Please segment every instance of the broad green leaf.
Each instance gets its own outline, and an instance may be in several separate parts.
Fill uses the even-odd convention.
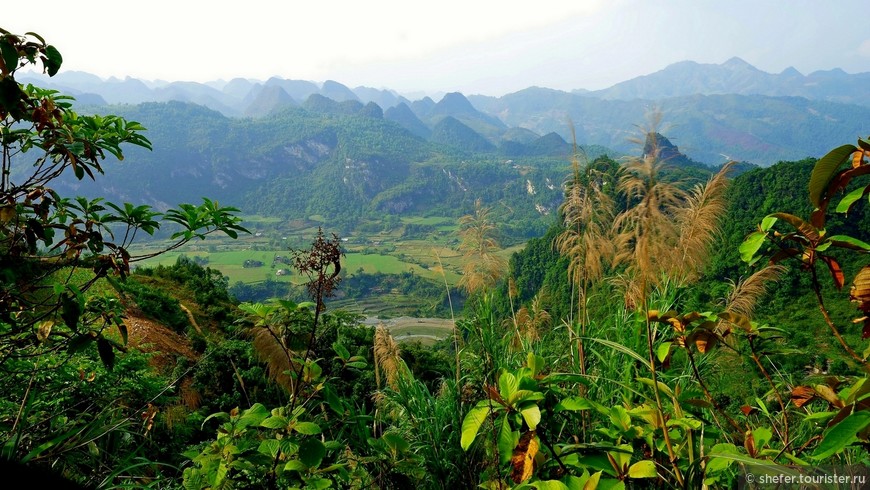
[[[584,490],[584,485],[589,478],[588,472],[584,472],[584,478],[578,477],[579,476],[568,475],[561,480],[566,486],[570,490]]]
[[[569,490],[567,486],[563,482],[556,480],[541,480],[530,483],[533,488],[540,490]]]
[[[326,449],[322,442],[315,438],[307,438],[300,444],[299,451],[299,460],[310,468],[315,468],[319,466],[326,453]]]
[[[461,436],[460,444],[463,450],[467,450],[473,442],[476,437],[481,426],[491,411],[489,403],[485,400],[483,403],[479,403],[469,411],[462,423]]]
[[[285,428],[289,425],[289,421],[285,417],[278,415],[267,418],[260,423],[260,426],[271,429],[280,429]]]
[[[543,357],[534,354],[530,351],[527,356],[527,366],[532,372],[532,376],[535,376],[542,371],[545,365],[545,361]]]
[[[839,168],[857,148],[853,145],[847,144],[834,149],[817,161],[810,176],[809,185],[809,199],[813,206],[817,208],[821,207],[821,199],[829,184]]]
[[[624,431],[628,430],[631,426],[630,416],[624,407],[618,405],[611,407],[609,413],[609,417],[612,424],[617,427]]]
[[[298,460],[291,460],[286,463],[284,470],[287,471],[304,471],[309,468],[305,464]]]
[[[664,362],[668,355],[669,354],[672,342],[664,342],[657,347],[656,352],[656,356],[659,362]]]
[[[293,429],[297,432],[304,435],[315,435],[321,433],[321,429],[318,424],[311,422],[299,422],[294,425]]]
[[[866,411],[854,412],[829,429],[816,449],[811,457],[816,460],[822,460],[840,452],[848,446],[857,440],[857,433],[866,428],[870,423],[870,412]]]
[[[271,415],[268,409],[260,403],[256,403],[249,409],[243,411],[238,421],[238,426],[241,428],[252,426],[258,426]]]
[[[503,372],[499,377],[498,381],[500,394],[504,400],[510,400],[519,387],[519,380],[512,374],[508,372]]]
[[[61,54],[53,45],[49,45],[45,47],[46,58],[45,63],[46,71],[49,76],[54,76],[59,70],[63,60]]]
[[[838,204],[836,208],[836,212],[841,213],[847,213],[851,209],[852,205],[860,199],[870,190],[870,186],[866,186],[854,190],[847,194]]]
[[[545,394],[539,391],[523,390],[518,390],[507,400],[510,405],[514,405],[526,401],[532,401],[541,400],[545,398]]]
[[[537,426],[541,420],[541,413],[539,407],[535,404],[532,405],[520,411],[522,416],[530,430],[535,430]]]
[[[752,434],[757,448],[761,448],[768,444],[772,437],[772,431],[765,427],[759,427],[752,431]]]
[[[755,255],[761,247],[765,239],[766,234],[762,232],[756,231],[747,236],[738,248],[741,258],[744,262],[751,263]]]
[[[864,251],[870,251],[870,245],[856,238],[845,235],[836,235],[829,237],[829,239],[833,245],[843,248]]]
[[[660,393],[662,393],[672,398],[674,397],[674,394],[670,387],[661,381],[658,381],[655,385],[653,380],[648,378],[639,377],[635,379],[648,387],[652,388],[655,386],[657,386]]]
[[[498,447],[501,463],[504,464],[510,461],[513,451],[516,446],[519,439],[519,433],[512,430],[507,416],[503,416],[498,441]]]
[[[557,413],[563,411],[580,411],[594,408],[593,404],[588,399],[581,397],[570,397],[564,399],[559,403],[558,403],[553,411]]]
[[[203,421],[201,425],[202,430],[205,426],[205,425],[210,419],[215,418],[219,420],[225,421],[230,419],[229,413],[225,412],[218,412],[208,415]]]
[[[324,478],[316,477],[307,479],[305,487],[315,490],[322,490],[328,488],[332,486],[332,481]]]
[[[767,232],[771,229],[778,219],[776,216],[765,216],[762,220],[760,227],[762,232]]]
[[[257,451],[271,458],[275,458],[279,454],[280,450],[280,441],[273,439],[266,439],[261,442]]]
[[[350,353],[345,346],[338,342],[333,342],[332,346],[338,357],[344,361],[348,361],[350,357]]]
[[[656,478],[658,475],[654,461],[648,460],[642,460],[631,465],[628,470],[628,476],[631,478]]]

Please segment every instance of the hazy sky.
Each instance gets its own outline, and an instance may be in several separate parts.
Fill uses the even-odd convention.
[[[630,78],[659,70],[671,63],[685,59],[718,64],[736,55],[765,71],[777,73],[792,65],[804,74],[839,67],[848,72],[870,72],[870,29],[858,20],[866,18],[867,0],[793,0],[778,2],[762,0],[595,0],[553,1],[477,0],[424,2],[411,0],[283,1],[247,0],[225,7],[225,2],[190,0],[128,2],[115,0],[42,0],[37,3],[7,1],[0,16],[0,27],[16,33],[35,31],[57,46],[65,58],[63,70],[83,70],[102,76],[131,76],[144,79],[204,81],[242,77],[264,80],[272,76],[316,81],[335,80],[352,87],[360,85],[397,90],[404,93],[450,91],[501,95],[533,85],[562,89],[599,89]]]

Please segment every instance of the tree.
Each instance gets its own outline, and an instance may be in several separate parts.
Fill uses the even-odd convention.
[[[33,396],[49,396],[44,383],[41,390],[30,390],[36,379],[52,379],[47,373],[68,362],[75,353],[95,348],[106,369],[114,368],[116,351],[125,349],[127,334],[121,302],[111,295],[84,294],[98,281],[124,279],[130,271],[130,264],[176,248],[193,239],[220,232],[235,238],[239,232],[247,232],[234,214],[238,210],[204,198],[201,205],[184,204],[161,213],[146,205],[115,204],[99,199],[61,197],[51,186],[56,180],[71,172],[76,179],[95,179],[107,157],[124,158],[123,147],[132,145],[150,149],[150,142],[141,133],[146,129],[136,122],[111,115],[82,115],[72,111],[72,98],[54,91],[20,83],[14,78],[21,68],[34,67],[53,77],[62,65],[61,53],[37,34],[16,35],[0,28],[0,189],[0,370],[10,380],[0,390],[3,406],[20,406],[17,414],[4,413],[2,419],[15,419],[3,448],[5,457],[18,459],[24,453],[30,459],[56,457],[64,446],[62,437],[43,447],[40,443],[69,426],[28,416]],[[178,226],[171,245],[160,251],[138,256],[130,255],[129,246],[140,233],[152,234],[161,227],[161,218]],[[76,437],[75,430],[65,436]],[[70,444],[70,450],[82,447]]]

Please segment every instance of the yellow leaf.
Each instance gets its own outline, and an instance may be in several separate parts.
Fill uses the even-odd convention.
[[[37,330],[37,337],[40,342],[45,342],[48,338],[51,332],[54,322],[52,321],[44,321],[40,322]]]
[[[6,224],[14,218],[16,214],[15,207],[11,206],[4,206],[0,208],[0,223]]]
[[[535,436],[535,431],[529,431],[523,434],[513,452],[511,460],[511,464],[513,468],[511,475],[511,479],[518,484],[530,479],[534,470],[534,460],[539,448],[539,444]]]

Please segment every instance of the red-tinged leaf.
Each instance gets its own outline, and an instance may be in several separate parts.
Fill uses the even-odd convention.
[[[750,457],[754,458],[757,454],[757,449],[752,431],[747,431],[746,436],[744,440],[744,447]]]
[[[870,165],[862,165],[857,168],[850,168],[837,175],[829,185],[827,192],[827,196],[832,196],[837,192],[846,189],[853,178],[865,175],[870,174]]]
[[[816,209],[811,213],[810,220],[811,224],[818,229],[823,229],[825,226],[825,211],[821,209]]]
[[[746,416],[748,416],[757,411],[758,410],[754,407],[747,405],[743,405],[740,409],[742,413]]]
[[[845,281],[845,277],[843,272],[840,266],[837,261],[833,258],[828,256],[822,255],[818,256],[825,262],[829,269],[831,273],[834,284],[838,290],[842,288]]]
[[[817,161],[810,176],[809,185],[809,198],[814,207],[818,208],[822,208],[821,203],[822,197],[842,163],[857,149],[854,145],[848,144],[834,149]]]
[[[491,400],[495,401],[503,406],[507,406],[507,404],[500,394],[497,388],[491,385],[485,385],[485,389],[488,395]]]
[[[796,216],[788,213],[774,213],[768,216],[775,217],[790,224],[803,236],[807,238],[810,242],[815,243],[819,242],[820,237],[818,229],[811,224]]]
[[[796,386],[792,391],[791,396],[791,400],[797,408],[799,408],[808,403],[816,396],[816,392],[811,388],[807,386]]]
[[[774,265],[784,260],[786,260],[796,256],[802,252],[799,249],[791,248],[781,250],[776,253],[769,259],[769,264]]]

